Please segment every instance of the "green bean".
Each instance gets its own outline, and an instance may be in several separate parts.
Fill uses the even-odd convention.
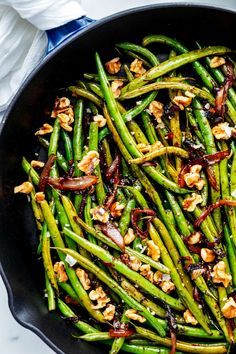
[[[124,64],[124,70],[126,74],[128,81],[131,82],[134,78],[134,77],[129,68],[127,64]],[[108,78],[109,80],[109,75]]]
[[[75,86],[71,86],[68,88],[72,93],[72,94],[79,98],[83,97],[91,101],[97,105],[98,107],[102,107],[102,102],[96,95],[89,91]]]
[[[72,286],[67,282],[59,282],[58,284],[60,288],[75,301],[76,301],[80,302],[79,301],[78,297]]]
[[[188,120],[189,123],[194,131],[194,132],[202,144],[203,143],[204,143],[203,137],[201,132],[198,127],[197,123],[193,115],[191,107],[190,109],[188,106],[185,110],[186,116]]]
[[[194,94],[194,95],[207,100],[208,100],[213,106],[215,101],[213,96],[208,92],[205,90],[200,89],[196,87],[186,83],[171,81],[158,81],[158,82],[147,84],[143,87],[132,90],[127,91],[119,96],[119,99],[122,100],[130,99],[147,93],[151,91],[154,91],[164,89],[175,89],[179,90],[188,91]]]
[[[57,155],[57,162],[60,167],[66,172],[67,172],[69,167],[68,166],[67,160],[64,157],[57,149],[56,157]],[[38,140],[43,147],[47,149],[49,148],[49,142],[48,140],[44,138],[39,136],[38,139]]]
[[[121,217],[119,221],[119,230],[122,236],[123,236],[127,233],[129,226],[131,218],[131,213],[132,209],[134,209],[136,204],[134,199],[130,199],[127,203]]]
[[[109,354],[117,354],[119,352],[123,345],[125,341],[125,338],[123,337],[118,337],[120,338],[115,338],[113,341],[112,346],[109,352]],[[121,317],[121,323],[127,323],[127,318],[125,314],[125,311],[128,309],[126,308],[125,308]]]
[[[74,120],[73,141],[73,157],[75,165],[74,174],[75,177],[78,177],[81,173],[81,172],[78,167],[77,162],[78,162],[82,159],[83,143],[82,125],[83,115],[83,100],[77,100],[75,105],[74,112]]]
[[[122,94],[126,92],[144,85],[147,81],[155,79],[169,72],[182,66],[195,61],[203,57],[210,56],[208,55],[223,54],[221,55],[231,52],[231,49],[221,46],[211,46],[213,47],[208,47],[201,49],[196,50],[176,56],[165,61],[160,64],[155,66],[141,76],[137,78],[124,87]]]
[[[226,249],[228,257],[230,268],[230,269],[232,276],[232,282],[235,289],[236,287],[236,270],[235,266],[236,262],[236,252],[234,244],[231,238],[230,231],[227,225],[225,223],[224,225],[224,236],[226,245]]]
[[[151,68],[151,64],[148,61],[138,54],[130,50],[123,50],[126,55],[132,57],[130,58],[139,59],[137,60],[142,61],[143,65],[148,68]]]
[[[104,153],[107,166],[110,166],[111,165],[113,161],[110,148],[107,138],[105,137],[102,141],[102,148]]]
[[[116,47],[126,50],[129,50],[140,54],[148,60],[150,64],[154,66],[155,65],[159,64],[159,61],[157,57],[151,52],[147,49],[141,46],[131,43],[127,42],[123,42],[123,43],[116,44]]]
[[[56,155],[57,153],[58,145],[60,130],[60,123],[57,117],[54,123],[53,129],[53,133],[52,131],[49,144],[48,152],[48,156],[53,155],[51,154]]]
[[[167,147],[162,147],[149,153],[147,153],[142,157],[134,159],[129,160],[129,163],[133,164],[142,164],[148,161],[150,161],[156,158],[157,157],[167,154],[172,154],[172,153],[183,158],[189,159],[189,152],[181,148],[174,146],[169,146]]]
[[[227,344],[225,343],[213,345],[212,346],[208,344],[196,344],[179,341],[177,339],[176,344],[176,349],[178,349],[188,353],[208,354],[212,353],[213,354],[227,353]],[[163,346],[171,347],[171,339],[167,338],[162,338],[157,335],[153,332],[151,331],[138,326],[135,326],[137,333],[142,335],[143,337],[151,340],[154,341],[160,345],[165,345]]]
[[[108,128],[106,127],[102,129],[101,129],[98,134],[98,139],[100,143],[105,137],[107,137],[110,133],[110,132]]]
[[[141,113],[142,113],[145,108],[156,98],[157,94],[157,92],[151,92],[148,96],[141,101],[139,102],[137,102],[136,106],[133,108],[132,108],[122,115],[123,120],[126,122],[130,121]]]
[[[102,178],[100,167],[101,166],[97,165],[94,171],[95,175],[97,175],[98,179],[98,181],[96,185],[95,186],[96,195],[98,203],[102,205],[105,200],[106,196],[106,195],[103,183]],[[92,151],[98,151],[98,126],[96,122],[92,122],[91,124],[90,122],[89,135],[89,150]]]
[[[32,210],[33,210],[34,216],[38,230],[42,230],[42,224],[44,220],[42,213],[42,212],[35,199],[35,193],[36,195],[35,189],[33,185],[32,183],[32,190],[30,194]],[[30,182],[32,181],[31,178],[29,178]]]
[[[76,252],[72,250],[68,249],[61,248],[60,251],[70,255],[77,260],[79,264],[92,273],[96,275],[96,277],[106,284],[110,288],[123,299],[128,306],[135,309],[141,313],[157,331],[161,336],[165,336],[165,330],[159,324],[157,320],[147,309],[132,298],[120,287],[120,285],[111,278],[109,276],[93,263]],[[93,244],[93,248],[98,248],[103,249],[98,246],[94,245]],[[87,242],[89,241],[84,240]]]
[[[86,73],[88,72],[84,73],[83,75],[85,79],[99,81],[99,76],[97,74],[93,73]],[[116,76],[114,75],[110,76],[108,75],[107,77],[109,81],[117,80],[126,81],[127,81],[127,78],[120,76]]]
[[[143,111],[141,115],[142,120],[147,137],[151,145],[152,144],[153,144],[158,140],[155,129],[151,121],[149,114],[147,112]]]
[[[62,138],[64,142],[65,149],[67,161],[69,162],[73,161],[73,156],[72,143],[70,138],[67,132],[63,129],[61,131]]]
[[[24,156],[22,159],[22,167],[24,171],[25,171],[28,176],[30,176],[30,177],[35,185],[38,186],[40,177],[39,176],[38,174],[26,159]]]
[[[45,274],[45,280],[47,296],[48,308],[49,311],[54,311],[56,309],[56,305],[55,298],[54,290],[47,276],[47,274]]]

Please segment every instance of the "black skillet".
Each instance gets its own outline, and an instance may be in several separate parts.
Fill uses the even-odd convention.
[[[98,50],[104,60],[114,55],[113,47],[115,43],[122,41],[140,42],[143,36],[152,33],[159,33],[175,37],[188,46],[193,48],[195,39],[205,44],[216,44],[225,45],[236,49],[235,37],[236,33],[236,10],[224,10],[216,7],[192,5],[185,3],[149,6],[135,9],[111,16],[95,23],[73,36],[51,53],[27,80],[16,96],[5,117],[5,121],[1,133],[1,157],[0,164],[1,176],[0,181],[1,189],[1,222],[0,247],[1,273],[7,288],[10,308],[16,320],[39,335],[56,353],[77,354],[95,354],[105,353],[106,349],[94,344],[73,341],[71,337],[72,328],[56,313],[48,313],[46,303],[43,297],[43,291],[42,270],[36,257],[37,239],[35,227],[29,205],[26,201],[25,196],[13,196],[13,187],[21,183],[26,178],[21,169],[21,159],[23,154],[29,159],[34,157],[34,148],[33,133],[41,124],[45,107],[55,94],[56,90],[74,82],[83,71],[95,71],[94,58],[94,52]]]

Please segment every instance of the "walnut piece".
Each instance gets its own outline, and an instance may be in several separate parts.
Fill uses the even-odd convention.
[[[191,245],[195,245],[195,244],[200,242],[202,237],[202,234],[198,231],[196,231],[192,233],[188,238],[188,243]]]
[[[223,283],[224,287],[227,287],[231,281],[232,277],[231,275],[226,273],[226,264],[223,262],[225,261],[220,261],[213,267],[213,271],[211,274],[214,283]]]
[[[59,112],[57,116],[61,127],[65,130],[70,132],[72,129],[71,125],[74,121],[74,113],[72,108],[70,107],[65,111],[60,113]]]
[[[70,107],[70,100],[68,98],[64,97],[60,98],[58,96],[55,101],[53,111],[51,112],[51,116],[52,118],[56,118],[59,113],[64,112]]]
[[[224,317],[231,319],[236,317],[236,303],[233,298],[234,297],[229,297],[222,308],[222,313]]]
[[[201,256],[204,262],[213,262],[215,259],[215,255],[214,251],[207,248],[202,248],[201,251]]]
[[[14,187],[14,193],[21,193],[30,194],[32,192],[33,188],[33,186],[31,182],[27,181],[25,183],[24,181],[21,185],[17,186]]]
[[[38,192],[36,193],[34,198],[37,203],[40,203],[45,200],[45,196],[44,192]]]
[[[168,280],[166,281],[161,281],[160,284],[159,284],[161,288],[164,292],[168,294],[175,289],[175,287],[174,283]]]
[[[113,304],[109,304],[106,308],[104,312],[103,313],[104,319],[108,321],[110,321],[114,318],[115,312],[115,306]]]
[[[151,152],[159,149],[165,146],[159,141],[156,141],[155,143],[151,145]]]
[[[183,205],[182,203],[184,210],[185,210],[189,212],[195,211],[194,210],[197,204],[201,203],[203,201],[201,195],[194,193],[192,193],[191,197],[188,197],[183,200]]]
[[[111,89],[113,93],[115,98],[118,98],[120,96],[121,92],[121,88],[123,85],[123,81],[119,80],[115,80],[113,81],[112,81],[111,85]]]
[[[194,269],[191,273],[191,279],[194,280],[196,279],[206,271],[204,269],[200,269],[200,268],[198,269]]]
[[[82,159],[78,164],[78,168],[86,174],[91,174],[95,168],[99,163],[100,162],[99,157],[99,153],[96,151],[89,151]]]
[[[195,187],[194,186],[199,190],[201,190],[203,187],[205,183],[205,181],[201,178],[200,173],[202,166],[197,164],[192,166],[191,165],[190,172],[185,174],[184,176],[184,180],[187,186],[191,188]]]
[[[130,256],[129,258],[130,262],[129,260],[129,265],[132,270],[137,271],[139,270],[142,264],[142,263],[139,259],[134,256]]]
[[[159,284],[163,279],[163,275],[160,271],[156,271],[154,274],[153,280],[155,281],[153,282]]]
[[[80,281],[84,289],[86,290],[90,289],[91,285],[91,283],[87,273],[82,269],[81,268],[77,268],[75,272],[76,272],[76,274]]]
[[[64,262],[60,261],[61,262],[56,262],[54,265],[54,272],[55,272],[59,282],[66,282],[68,279],[68,277],[65,271],[65,267]]]
[[[173,100],[172,100],[174,104],[175,104],[182,110],[184,110],[184,108],[189,106],[190,105],[192,101],[192,97],[190,97],[179,95],[181,96],[175,96]]]
[[[44,167],[45,163],[41,161],[36,160],[32,160],[31,163],[30,163],[33,168],[40,168]]]
[[[214,136],[217,140],[228,140],[232,135],[233,130],[234,132],[234,128],[230,127],[228,122],[223,122],[225,123],[220,123],[212,128],[212,132]]]
[[[120,202],[115,202],[111,205],[110,210],[112,217],[117,218],[121,216],[122,214],[122,212],[125,207],[125,205],[123,204],[118,203]]]
[[[145,153],[150,152],[151,150],[151,146],[150,144],[140,143],[136,145],[138,146],[137,147],[140,152]]]
[[[153,240],[149,240],[148,242],[147,240],[147,244],[148,248],[147,251],[147,255],[151,257],[153,260],[158,261],[158,260],[160,257],[160,250],[159,246],[154,243]]]
[[[164,113],[164,106],[161,102],[157,101],[153,101],[153,103],[152,101],[148,108],[151,113],[156,119],[158,123],[161,123],[162,121],[161,119]]]
[[[198,322],[188,308],[184,313],[183,315],[185,322],[193,325],[197,325],[198,323]]]
[[[115,74],[119,72],[121,68],[121,64],[120,59],[121,58],[117,57],[115,58],[114,58],[106,63],[105,62],[105,67],[108,73],[111,74]]]
[[[93,118],[94,122],[95,122],[99,125],[97,126],[101,128],[105,126],[107,122],[106,120],[102,115],[98,114],[97,116],[96,114]]]
[[[140,268],[139,271],[140,269],[140,274],[150,281],[151,282],[153,283],[154,279],[154,274],[151,270],[151,268],[149,264],[143,264],[143,266],[142,264]]]
[[[130,67],[130,71],[135,73],[135,77],[138,77],[144,74],[146,71],[143,67],[143,62],[140,60],[136,58],[131,64]]]
[[[125,245],[129,245],[135,238],[134,230],[132,228],[128,228],[128,230],[125,236],[124,237],[124,241]]]
[[[90,210],[90,212],[92,215],[93,220],[97,220],[103,223],[107,223],[109,219],[109,214],[102,206],[98,206]]]
[[[51,133],[53,131],[53,127],[50,124],[46,123],[37,131],[36,131],[35,135],[43,135]]]
[[[216,68],[225,64],[225,59],[222,57],[214,56],[216,57],[213,57],[210,61],[210,67],[212,68]]]
[[[97,305],[93,305],[92,308],[95,309],[99,309],[105,307],[108,302],[110,301],[110,299],[103,290],[102,287],[99,287],[95,290],[90,291],[89,296],[90,299],[94,301],[97,300]]]
[[[128,309],[127,311],[126,309],[125,315],[129,318],[136,321],[141,322],[139,323],[144,323],[146,320],[143,316],[139,315],[137,310],[133,309]]]

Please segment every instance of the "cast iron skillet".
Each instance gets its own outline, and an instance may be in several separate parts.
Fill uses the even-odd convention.
[[[43,290],[42,270],[36,256],[37,239],[36,232],[29,205],[26,201],[25,196],[13,196],[13,187],[21,183],[26,178],[21,169],[21,159],[23,154],[29,159],[33,159],[33,132],[40,126],[46,105],[54,96],[57,89],[72,83],[84,71],[95,71],[94,62],[94,53],[97,49],[102,57],[106,59],[114,55],[112,48],[115,43],[123,40],[136,42],[140,42],[143,36],[152,33],[161,33],[175,37],[191,47],[196,39],[205,44],[220,44],[235,47],[235,38],[236,10],[228,11],[214,7],[182,4],[168,4],[138,8],[118,14],[97,22],[73,37],[46,58],[43,62],[27,80],[15,98],[6,116],[6,120],[1,133],[1,158],[0,162],[1,178],[1,206],[2,214],[1,223],[0,246],[1,273],[7,287],[10,308],[16,320],[39,335],[48,345],[58,353],[74,354],[76,353],[97,354],[106,352],[103,347],[82,342],[74,342],[70,335],[73,330],[55,313],[48,313],[46,303],[42,296]]]

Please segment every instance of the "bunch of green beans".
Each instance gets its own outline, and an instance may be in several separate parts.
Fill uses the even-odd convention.
[[[56,97],[52,107],[52,114],[37,132],[37,143],[42,147],[37,161],[46,162],[44,166],[28,157],[22,158],[22,167],[28,177],[27,184],[23,183],[18,190],[29,195],[39,237],[38,253],[41,257],[45,272],[45,288],[48,310],[60,312],[66,318],[71,319],[78,332],[77,338],[84,341],[101,342],[109,347],[109,354],[115,354],[121,351],[144,354],[159,353],[175,353],[228,353],[236,341],[236,288],[236,157],[235,136],[236,110],[235,75],[229,68],[236,64],[228,56],[233,50],[223,46],[203,47],[190,51],[181,43],[164,35],[152,35],[144,38],[141,44],[124,42],[116,45],[120,58],[102,58],[95,53],[96,72],[84,73],[73,86],[68,86],[66,97]],[[159,63],[159,44],[167,46],[168,59]],[[219,117],[218,94],[224,89],[222,113]]]

